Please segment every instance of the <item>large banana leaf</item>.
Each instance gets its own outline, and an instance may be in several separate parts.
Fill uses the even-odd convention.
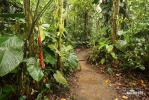
[[[16,36],[3,36],[5,37],[0,37],[0,76],[3,76],[7,74],[17,67],[19,65],[23,58],[23,52],[22,48],[23,44],[24,44],[22,40],[21,40]]]

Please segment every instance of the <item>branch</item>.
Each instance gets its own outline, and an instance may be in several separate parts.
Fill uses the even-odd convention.
[[[46,10],[48,6],[52,3],[53,0],[50,0],[44,7],[40,13],[37,17],[35,16],[33,16],[37,18],[34,18],[32,24],[31,28],[28,39],[26,40],[29,40],[33,31],[35,25],[37,21],[42,15]],[[40,0],[38,0],[38,1],[39,1]],[[36,5],[36,7],[37,7],[37,6]]]

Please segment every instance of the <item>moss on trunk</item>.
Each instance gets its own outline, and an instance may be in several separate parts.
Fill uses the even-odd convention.
[[[115,43],[117,39],[118,28],[118,24],[119,10],[120,4],[120,0],[113,0],[112,7],[112,14],[111,23],[112,33],[111,31],[112,35],[112,42]]]

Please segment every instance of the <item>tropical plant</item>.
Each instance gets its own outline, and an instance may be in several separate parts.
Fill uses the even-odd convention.
[[[11,8],[4,12],[1,11],[0,15],[1,19],[0,40],[0,79],[1,83],[0,84],[0,99],[11,99],[14,95],[16,99],[23,100],[27,99],[27,100],[36,98],[35,96],[37,95],[37,98],[39,100],[46,98],[45,93],[51,90],[56,88],[60,82],[61,86],[64,86],[68,91],[69,87],[65,78],[72,70],[72,69],[77,68],[78,64],[77,59],[74,53],[72,53],[72,47],[68,50],[62,50],[62,46],[63,24],[63,20],[64,20],[62,16],[63,12],[63,0],[59,0],[59,2],[52,2],[52,0],[43,2],[38,1],[30,0],[15,1],[9,0],[10,6],[4,5],[2,9],[7,8]],[[43,16],[50,4],[54,9],[47,10],[53,13],[53,15],[49,14],[51,17]],[[18,80],[13,80],[11,84],[4,78],[9,77],[11,80],[15,78]],[[63,66],[63,62],[68,64],[71,66]],[[8,3],[8,1],[2,1],[0,2],[3,4]],[[60,12],[56,14],[59,16],[54,15],[54,13],[60,11]],[[60,7],[56,6],[60,3]],[[43,22],[49,21],[49,23],[45,23]],[[53,26],[49,24],[54,23]],[[67,71],[69,73],[62,73]],[[53,22],[51,21],[56,18]],[[39,9],[39,7],[42,8],[43,9]]]

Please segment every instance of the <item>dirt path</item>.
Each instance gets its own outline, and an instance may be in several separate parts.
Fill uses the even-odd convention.
[[[75,82],[76,86],[74,88],[73,86],[73,91],[75,95],[75,100],[121,100],[119,99],[115,99],[118,98],[118,94],[115,92],[114,87],[111,86],[110,83],[107,83],[105,82],[107,79],[105,75],[97,73],[97,70],[93,69],[91,65],[86,63],[86,61],[79,61],[80,65],[82,68],[82,70],[76,74],[77,80]],[[88,50],[84,51],[78,50],[76,51],[78,59],[81,60],[85,60],[87,58],[87,54]]]

